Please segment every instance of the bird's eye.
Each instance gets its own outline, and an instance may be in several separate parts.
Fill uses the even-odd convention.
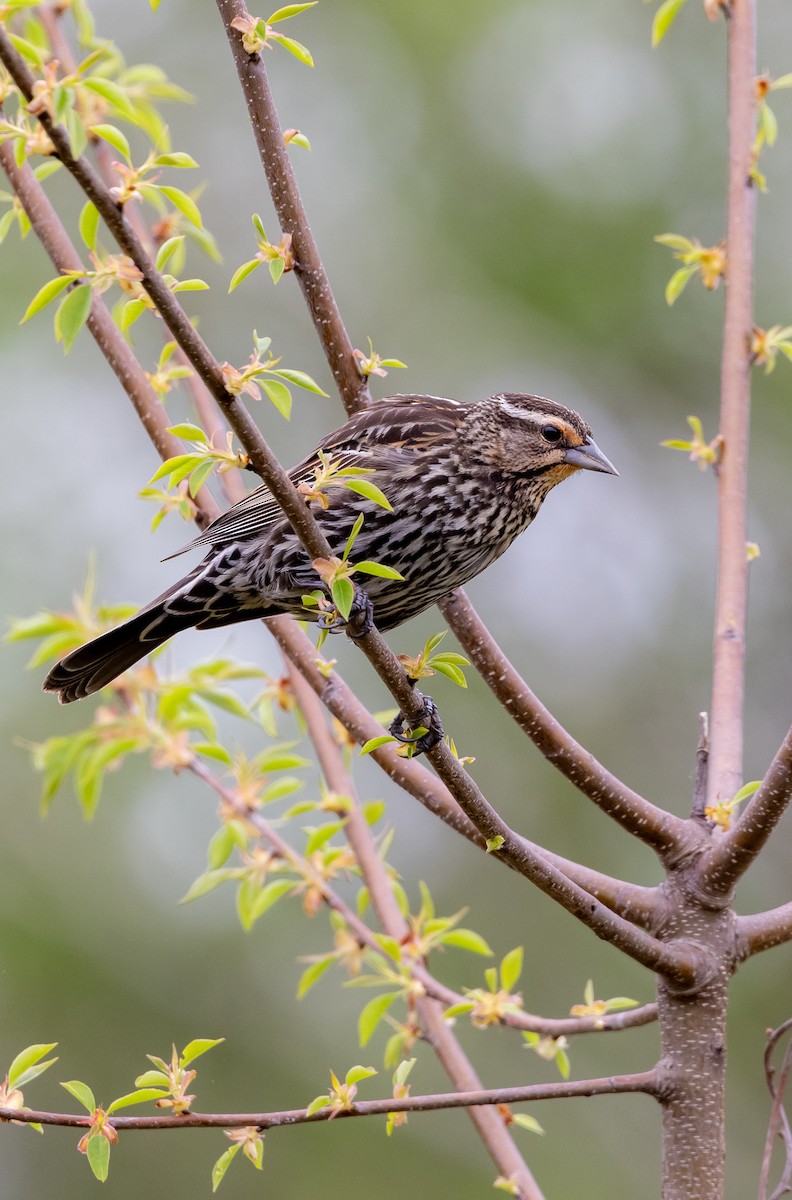
[[[541,428],[541,434],[545,441],[552,443],[558,443],[562,437],[562,432],[556,425],[548,424]]]

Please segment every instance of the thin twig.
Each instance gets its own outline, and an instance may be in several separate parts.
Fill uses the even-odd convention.
[[[353,348],[339,311],[304,209],[296,179],[284,140],[264,65],[259,55],[249,55],[243,48],[241,34],[230,26],[233,18],[247,15],[244,0],[217,0],[217,4],[230,45],[248,111],[250,122],[281,228],[292,240],[291,247],[295,260],[294,271],[346,410],[350,415],[371,402],[367,382],[361,375],[353,355]]]
[[[721,370],[721,401],[720,434],[723,440],[718,472],[718,559],[710,733],[710,762],[708,802],[711,806],[734,797],[742,782],[745,634],[747,602],[747,471],[750,405],[750,338],[753,320],[753,238],[756,189],[750,176],[755,130],[756,103],[755,0],[741,0],[732,7],[727,29],[729,52],[728,87],[728,129],[729,149],[726,250],[727,273]]]
[[[766,1138],[760,1175],[759,1200],[767,1200],[767,1189],[773,1149],[776,1138],[780,1135],[784,1145],[785,1159],[781,1177],[769,1200],[777,1200],[792,1191],[792,1133],[784,1106],[784,1100],[789,1073],[792,1066],[792,1042],[787,1043],[776,1085],[775,1078],[776,1073],[772,1063],[772,1055],[779,1042],[792,1027],[792,1017],[769,1033],[764,1055],[765,1078],[773,1101]]]
[[[791,727],[767,771],[760,787],[751,798],[733,827],[719,839],[702,859],[698,869],[701,885],[708,891],[726,896],[759,854],[783,815],[792,797],[792,729]]]
[[[532,1101],[638,1093],[654,1096],[658,1093],[656,1073],[652,1070],[642,1073],[505,1088],[356,1102],[351,1110],[335,1111],[326,1107],[308,1116],[305,1109],[268,1112],[209,1114],[192,1113],[181,1116],[124,1117],[111,1116],[107,1122],[119,1131],[141,1129],[228,1128],[253,1127],[265,1129],[351,1117],[386,1115],[390,1112],[424,1112],[483,1105],[510,1105]],[[87,1114],[69,1114],[27,1109],[22,1111],[0,1106],[0,1121],[84,1128],[91,1122]]]
[[[696,752],[696,772],[691,816],[694,820],[701,821],[705,819],[709,757],[709,721],[707,712],[700,712],[699,717],[699,737]]]

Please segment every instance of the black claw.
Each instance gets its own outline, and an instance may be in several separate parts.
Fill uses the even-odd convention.
[[[356,587],[353,601],[347,623],[349,635],[353,640],[357,640],[367,635],[374,626],[374,612],[373,605],[365,590]]]
[[[444,733],[437,705],[431,697],[416,693],[421,702],[420,715],[407,727],[411,729],[409,736],[404,733],[404,728],[407,717],[400,711],[390,725],[389,732],[397,741],[412,747],[412,757],[416,757],[434,748],[443,739]],[[421,728],[424,732],[417,734],[413,731]]]
[[[346,631],[353,640],[358,640],[370,632],[374,624],[374,614],[373,605],[366,592],[360,588],[356,588],[348,619],[333,611],[320,613],[317,621],[319,628],[332,634],[337,634]]]

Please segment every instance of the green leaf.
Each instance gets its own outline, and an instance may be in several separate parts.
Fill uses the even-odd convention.
[[[295,887],[294,880],[272,880],[261,889],[256,881],[244,880],[237,894],[237,909],[240,921],[245,930],[249,931],[257,920]]]
[[[438,939],[445,945],[452,945],[485,956],[492,956],[493,952],[484,938],[473,930],[461,928],[449,930]]]
[[[91,250],[95,249],[98,231],[99,219],[99,214],[97,208],[90,200],[83,206],[79,220],[79,229],[80,235],[85,245]]]
[[[356,539],[362,528],[364,521],[364,516],[361,512],[357,517],[347,540],[342,557],[343,561],[346,561],[352,549]]]
[[[191,497],[195,497],[214,469],[215,464],[211,459],[207,459],[199,464],[190,475],[189,486],[189,493]],[[248,715],[245,711],[244,715]]]
[[[190,279],[182,280],[176,283],[171,288],[174,293],[185,291],[209,290],[209,284],[201,278],[192,278]]]
[[[189,422],[186,422],[168,427],[167,431],[180,438],[204,444],[208,444],[209,440],[207,435],[204,430],[196,425]]]
[[[374,997],[366,1004],[360,1014],[358,1021],[358,1033],[360,1046],[365,1047],[376,1029],[382,1018],[394,1001],[400,995],[399,991],[382,994]]]
[[[357,1083],[364,1079],[371,1077],[377,1074],[376,1069],[357,1065],[348,1070],[345,1077],[345,1083],[349,1085]]]
[[[241,1142],[233,1145],[223,1153],[215,1163],[212,1169],[212,1191],[216,1192],[235,1156],[242,1147]]]
[[[89,1113],[93,1113],[96,1108],[96,1102],[93,1094],[90,1088],[85,1084],[80,1081],[71,1081],[61,1082],[61,1086],[83,1105]]]
[[[20,1088],[47,1069],[58,1058],[54,1058],[42,1063],[38,1061],[55,1048],[58,1043],[51,1043],[47,1044],[32,1044],[15,1056],[8,1070],[7,1080],[10,1088]]]
[[[266,24],[271,25],[277,22],[291,18],[315,6],[318,0],[309,0],[311,2],[288,5],[277,10],[266,19]]]
[[[230,766],[232,765],[232,757],[226,748],[218,743],[194,743],[191,748],[196,752]]]
[[[157,185],[158,191],[162,194],[193,224],[199,229],[203,229],[203,223],[199,208],[193,199],[180,189],[169,185]]]
[[[142,300],[133,298],[125,303],[122,308],[119,324],[120,332],[125,332],[136,322],[146,309],[146,305]]]
[[[285,263],[283,257],[277,257],[269,260],[268,267],[273,283],[277,284],[282,276],[285,268]]]
[[[773,146],[777,138],[778,129],[777,120],[774,114],[767,103],[761,103],[759,111],[761,127],[764,134],[765,140],[768,146]]]
[[[101,1182],[105,1182],[109,1172],[110,1142],[100,1133],[89,1135],[86,1148],[86,1156],[94,1176]]]
[[[312,377],[305,373],[297,370],[286,368],[279,368],[272,373],[299,387],[314,393],[323,397],[328,398],[328,394],[322,390]]]
[[[262,260],[258,258],[254,258],[243,263],[234,273],[230,282],[228,290],[229,294],[236,289],[243,280],[262,264]]]
[[[329,1106],[331,1101],[327,1095],[320,1095],[310,1102],[306,1110],[306,1115],[311,1116],[316,1112]]]
[[[135,1086],[138,1088],[146,1088],[153,1087],[158,1089],[163,1088],[168,1089],[170,1081],[168,1077],[163,1071],[148,1070],[135,1079]]]
[[[538,1121],[534,1118],[526,1114],[512,1114],[512,1124],[516,1125],[522,1128],[540,1135],[544,1135],[544,1130]]]
[[[48,281],[35,295],[28,306],[22,318],[20,324],[24,323],[50,303],[74,281],[69,276],[59,276]]]
[[[747,783],[742,786],[735,795],[731,803],[735,805],[739,804],[757,791],[761,785],[762,780],[756,780]]]
[[[691,267],[683,267],[677,270],[672,276],[668,282],[665,289],[665,298],[668,305],[672,306],[685,288],[692,277],[696,274],[698,267],[693,266]]]
[[[162,272],[175,253],[184,245],[185,239],[185,235],[177,235],[166,240],[160,247],[157,254],[155,264],[158,271]]]
[[[386,744],[396,742],[399,740],[388,734],[377,736],[368,740],[361,748],[359,752],[360,756],[368,755],[373,751]]]
[[[312,963],[305,969],[300,978],[297,991],[297,999],[302,999],[307,993],[312,988],[335,961],[335,954],[331,953],[323,957]]]
[[[369,480],[363,479],[350,479],[345,481],[345,486],[351,491],[373,502],[388,511],[392,511],[392,505],[380,488]]]
[[[84,325],[90,313],[92,300],[92,290],[88,284],[78,284],[63,300],[56,311],[54,324],[56,339],[63,342],[65,353],[70,350],[78,334]]]
[[[223,883],[239,877],[239,871],[235,868],[223,868],[225,869],[210,870],[198,877],[178,903],[183,904],[189,903],[207,894]]]
[[[179,1059],[181,1066],[187,1066],[201,1056],[213,1048],[223,1043],[225,1038],[218,1039],[194,1039],[189,1042],[182,1052]]]
[[[41,53],[37,47],[32,43],[15,34],[9,32],[8,35],[14,47],[22,57],[33,63],[42,74],[44,69],[44,61]]]
[[[157,1100],[169,1094],[165,1089],[145,1088],[124,1095],[112,1101],[106,1109],[108,1116],[119,1109],[131,1106],[140,1103],[144,1103]]]
[[[519,979],[523,968],[523,946],[518,946],[504,956],[500,968],[501,986],[506,992],[511,992]]]
[[[183,168],[197,168],[198,164],[190,155],[184,152],[171,152],[158,155],[154,160],[154,166],[160,166]]]
[[[655,14],[652,27],[652,46],[656,47],[662,41],[676,17],[687,0],[665,0]]]
[[[301,43],[284,35],[272,33],[270,35],[271,40],[279,43],[290,53],[301,62],[311,67],[314,67],[314,60],[309,50]]]
[[[436,661],[432,663],[432,668],[449,679],[461,688],[467,688],[467,681],[463,673],[459,667],[444,661]]]
[[[348,578],[339,578],[331,586],[331,596],[336,607],[344,620],[348,620],[354,599],[354,586]]]
[[[472,1001],[466,1001],[455,1004],[444,1010],[444,1018],[451,1018],[459,1015],[463,1015],[472,1011],[475,1006]]]
[[[83,86],[101,96],[126,117],[131,120],[135,121],[135,114],[124,90],[115,83],[105,78],[92,77],[82,80]]]
[[[108,143],[122,155],[126,159],[128,163],[131,162],[131,149],[128,141],[125,135],[118,129],[114,126],[109,124],[96,124],[91,127],[91,134],[97,136]]]
[[[376,562],[365,560],[355,564],[355,570],[370,575],[394,580],[403,581],[404,577],[395,569]]]
[[[276,409],[286,420],[290,420],[292,405],[292,397],[286,385],[277,380],[258,379],[259,383]]]

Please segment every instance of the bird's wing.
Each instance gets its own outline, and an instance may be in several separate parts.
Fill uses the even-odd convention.
[[[341,428],[328,435],[316,450],[291,470],[289,476],[295,484],[314,481],[316,468],[320,466],[319,451],[331,454],[334,464],[343,467],[360,467],[373,471],[392,471],[412,460],[436,440],[454,436],[465,407],[453,400],[426,396],[398,395],[364,410],[354,416]],[[176,557],[189,550],[204,546],[218,547],[240,538],[245,539],[261,534],[284,517],[282,510],[266,485],[261,485],[210,524],[201,535],[170,557]]]

